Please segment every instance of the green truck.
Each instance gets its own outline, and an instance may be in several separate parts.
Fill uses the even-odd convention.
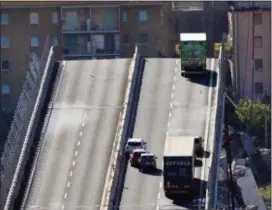
[[[203,73],[206,69],[206,55],[207,51],[206,40],[206,33],[181,33],[180,36],[180,46],[181,68],[181,72],[183,75],[188,74],[192,74]]]

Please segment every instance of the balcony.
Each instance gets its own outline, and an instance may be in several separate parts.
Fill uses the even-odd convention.
[[[120,28],[119,27],[119,8],[117,7],[109,8],[97,7],[93,7],[91,11],[92,16],[91,17],[91,27],[92,33],[114,33],[119,32]]]
[[[88,35],[72,35],[68,34],[70,35],[65,35],[63,38],[63,46],[64,44],[63,51],[64,55],[76,57],[79,55],[90,55],[91,53],[89,45],[90,45],[90,36]]]
[[[76,9],[64,8],[66,9],[62,9],[62,31],[65,33],[86,33],[90,31],[91,31],[91,27],[90,16],[91,16],[90,12],[90,8],[74,8]]]
[[[65,34],[63,37],[63,41],[64,45],[63,49],[64,57],[68,58],[87,57],[96,57],[119,56],[120,54],[120,39],[119,34],[88,34],[90,35],[82,34]]]
[[[61,9],[62,23],[62,30],[63,34],[87,34],[94,33],[98,34],[105,33],[119,33],[120,28],[119,27],[119,14],[120,6],[112,6],[106,5],[108,6],[102,7],[93,6],[79,8],[77,7],[73,8],[67,7]]]

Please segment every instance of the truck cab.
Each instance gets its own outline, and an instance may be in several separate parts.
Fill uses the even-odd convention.
[[[197,74],[205,72],[206,66],[206,55],[207,51],[206,46],[206,33],[181,33],[180,36],[180,48],[181,68],[181,72],[183,75],[188,74]]]

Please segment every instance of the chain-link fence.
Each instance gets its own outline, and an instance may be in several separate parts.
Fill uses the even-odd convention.
[[[45,42],[41,57],[37,64],[38,65],[30,65],[26,75],[26,77],[18,102],[17,106],[6,142],[3,151],[1,159],[1,194],[0,209],[7,209],[18,192],[18,186],[20,186],[21,179],[28,156],[27,152],[28,152],[32,144],[33,138],[33,125],[35,122],[34,118],[40,110],[41,105],[38,104],[39,99],[45,91],[42,90],[47,82],[48,79],[47,72],[51,70],[54,63],[54,57],[53,48],[51,45],[50,37],[48,36]]]

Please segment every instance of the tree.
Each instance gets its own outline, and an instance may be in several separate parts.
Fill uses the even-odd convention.
[[[240,100],[239,104],[237,106],[236,113],[238,117],[247,127],[247,129],[250,134],[257,135],[257,136],[262,138],[265,131],[265,120],[267,120],[267,125],[270,125],[271,119],[271,113],[268,105],[260,102],[254,103],[249,99],[242,99],[244,100]],[[266,126],[269,127],[271,126]]]

